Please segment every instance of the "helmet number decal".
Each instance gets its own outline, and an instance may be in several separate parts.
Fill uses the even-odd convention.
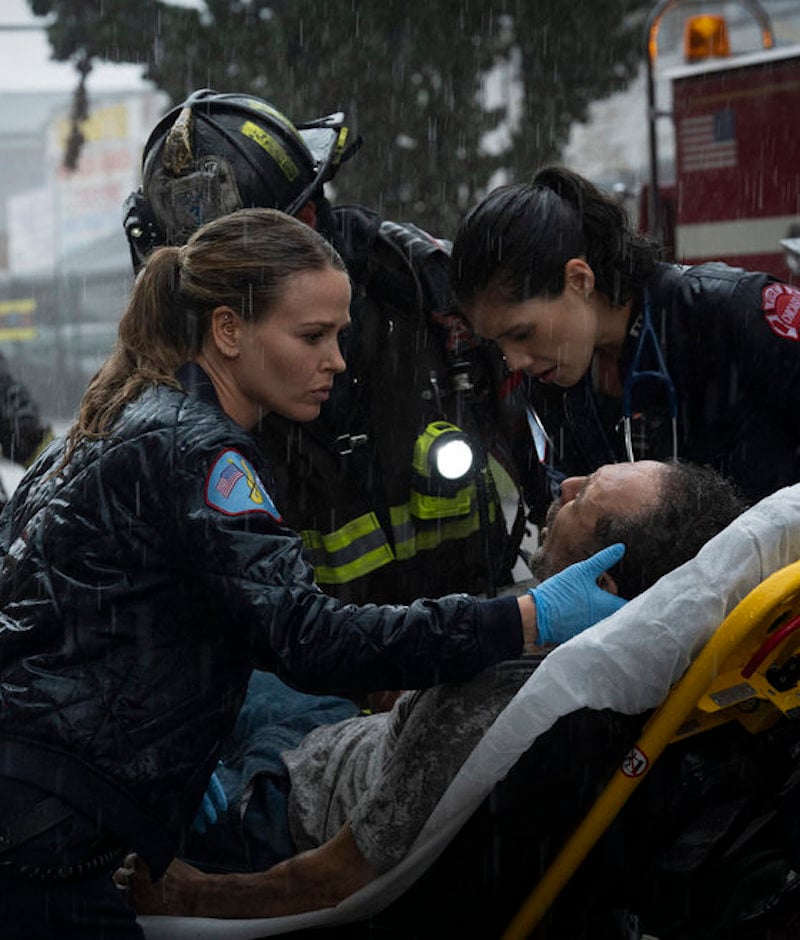
[[[299,168],[279,141],[273,136],[253,122],[245,120],[240,129],[242,134],[252,140],[268,153],[289,181],[293,181],[299,176]]]

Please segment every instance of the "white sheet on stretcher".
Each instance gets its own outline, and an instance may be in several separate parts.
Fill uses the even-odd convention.
[[[728,613],[764,578],[800,557],[800,484],[783,489],[755,505],[703,548],[696,558],[666,576],[644,594],[601,623],[553,651],[502,712],[468,758],[434,810],[407,857],[400,864],[334,908],[286,917],[247,920],[171,917],[140,917],[147,940],[245,940],[278,935],[307,927],[332,925],[360,920],[388,906],[428,868],[486,796],[538,736],[548,730],[560,716],[584,707],[636,714],[657,706]]]

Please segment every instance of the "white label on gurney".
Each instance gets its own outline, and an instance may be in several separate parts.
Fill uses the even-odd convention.
[[[647,771],[649,764],[647,756],[636,745],[628,753],[624,759],[621,766],[621,770],[624,775],[628,777],[637,777],[641,776]]]

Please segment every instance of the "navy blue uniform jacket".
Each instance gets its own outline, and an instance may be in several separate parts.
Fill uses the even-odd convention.
[[[479,601],[464,595],[416,602],[409,607],[345,606],[317,590],[299,538],[284,526],[266,485],[270,472],[250,435],[224,415],[203,372],[193,365],[180,374],[192,391],[164,386],[152,387],[124,409],[107,438],[83,442],[65,468],[53,475],[63,456],[63,441],[53,443],[24,478],[0,520],[0,772],[55,793],[108,828],[159,872],[174,854],[198,807],[221,746],[232,727],[254,665],[273,672],[304,690],[405,688],[461,679],[494,662],[519,654],[523,636],[515,597]]]
[[[713,467],[736,482],[751,502],[800,479],[800,290],[764,273],[750,272],[717,262],[690,267],[661,264],[649,285],[652,319],[677,394],[678,457]],[[528,394],[557,448],[555,464],[568,475],[586,475],[605,463],[625,460],[621,399],[599,393],[588,378],[567,390],[530,381]],[[663,386],[646,379],[633,388],[633,411],[642,415],[633,421],[633,442],[636,459],[662,459],[672,456],[671,429]],[[642,317],[642,297],[635,298],[620,366],[622,380],[630,370]],[[538,497],[530,497],[542,514],[550,497],[545,480],[539,476]],[[647,347],[639,368],[654,368],[655,362]]]

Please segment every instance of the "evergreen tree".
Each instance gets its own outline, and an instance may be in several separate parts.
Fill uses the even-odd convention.
[[[93,60],[145,63],[146,76],[178,102],[197,87],[250,92],[268,100],[298,122],[342,109],[353,132],[364,136],[364,149],[336,176],[336,202],[358,201],[380,211],[387,218],[412,220],[438,234],[451,236],[462,213],[500,178],[525,179],[538,165],[558,158],[573,121],[585,119],[588,104],[625,85],[638,66],[644,17],[650,0],[500,0],[491,6],[480,0],[373,0],[206,0],[202,11],[151,0],[28,0],[34,13],[54,17],[48,31],[55,59],[74,59],[85,75]],[[501,98],[496,107],[487,107],[486,76],[491,71],[505,77],[518,107]],[[73,139],[73,157],[77,157],[79,138]]]

